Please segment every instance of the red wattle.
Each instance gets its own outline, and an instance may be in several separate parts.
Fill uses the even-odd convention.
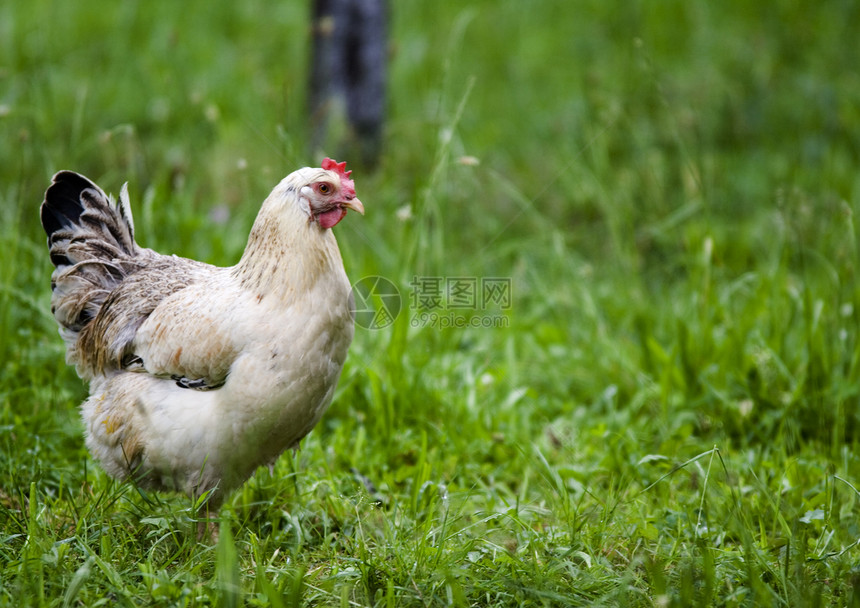
[[[325,229],[332,228],[344,218],[348,210],[342,208],[336,208],[332,210],[318,214],[318,222],[321,227]]]

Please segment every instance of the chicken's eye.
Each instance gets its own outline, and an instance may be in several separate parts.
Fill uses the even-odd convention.
[[[332,187],[328,184],[324,183],[320,183],[318,187],[318,191],[322,194],[328,194],[332,191]]]

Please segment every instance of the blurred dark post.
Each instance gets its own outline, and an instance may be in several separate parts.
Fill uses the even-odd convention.
[[[387,24],[388,18],[386,0],[312,0],[312,47],[309,92],[309,108],[312,125],[311,143],[313,153],[321,149],[335,136],[336,152],[347,156],[357,152],[358,161],[367,166],[374,166],[380,156],[384,121],[387,56]],[[333,120],[346,118],[346,133],[329,133]]]

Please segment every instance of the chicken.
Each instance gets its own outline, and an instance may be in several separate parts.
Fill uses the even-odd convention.
[[[218,505],[229,492],[244,483],[258,466],[273,462],[285,450],[295,446],[316,425],[331,401],[354,333],[351,289],[332,229],[350,210],[365,213],[345,164],[325,159],[321,168],[300,168],[281,181],[262,204],[241,259],[234,267],[222,268],[140,247],[136,242],[126,185],[116,204],[89,179],[68,170],[55,174],[40,210],[53,265],[51,306],[66,345],[67,360],[90,385],[90,396],[81,406],[88,449],[112,477],[134,480],[146,489],[183,491],[195,498],[209,492],[210,505]]]

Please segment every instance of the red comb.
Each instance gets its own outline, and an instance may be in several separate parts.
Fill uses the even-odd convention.
[[[355,197],[354,183],[350,178],[352,171],[346,171],[346,161],[339,163],[328,157],[322,161],[321,167],[325,170],[329,170],[337,172],[340,176],[343,190],[345,195],[351,198]]]
[[[327,157],[322,162],[321,167],[325,170],[332,170],[337,172],[343,177],[348,179],[353,171],[345,171],[346,165],[346,161],[338,163],[332,159]]]

